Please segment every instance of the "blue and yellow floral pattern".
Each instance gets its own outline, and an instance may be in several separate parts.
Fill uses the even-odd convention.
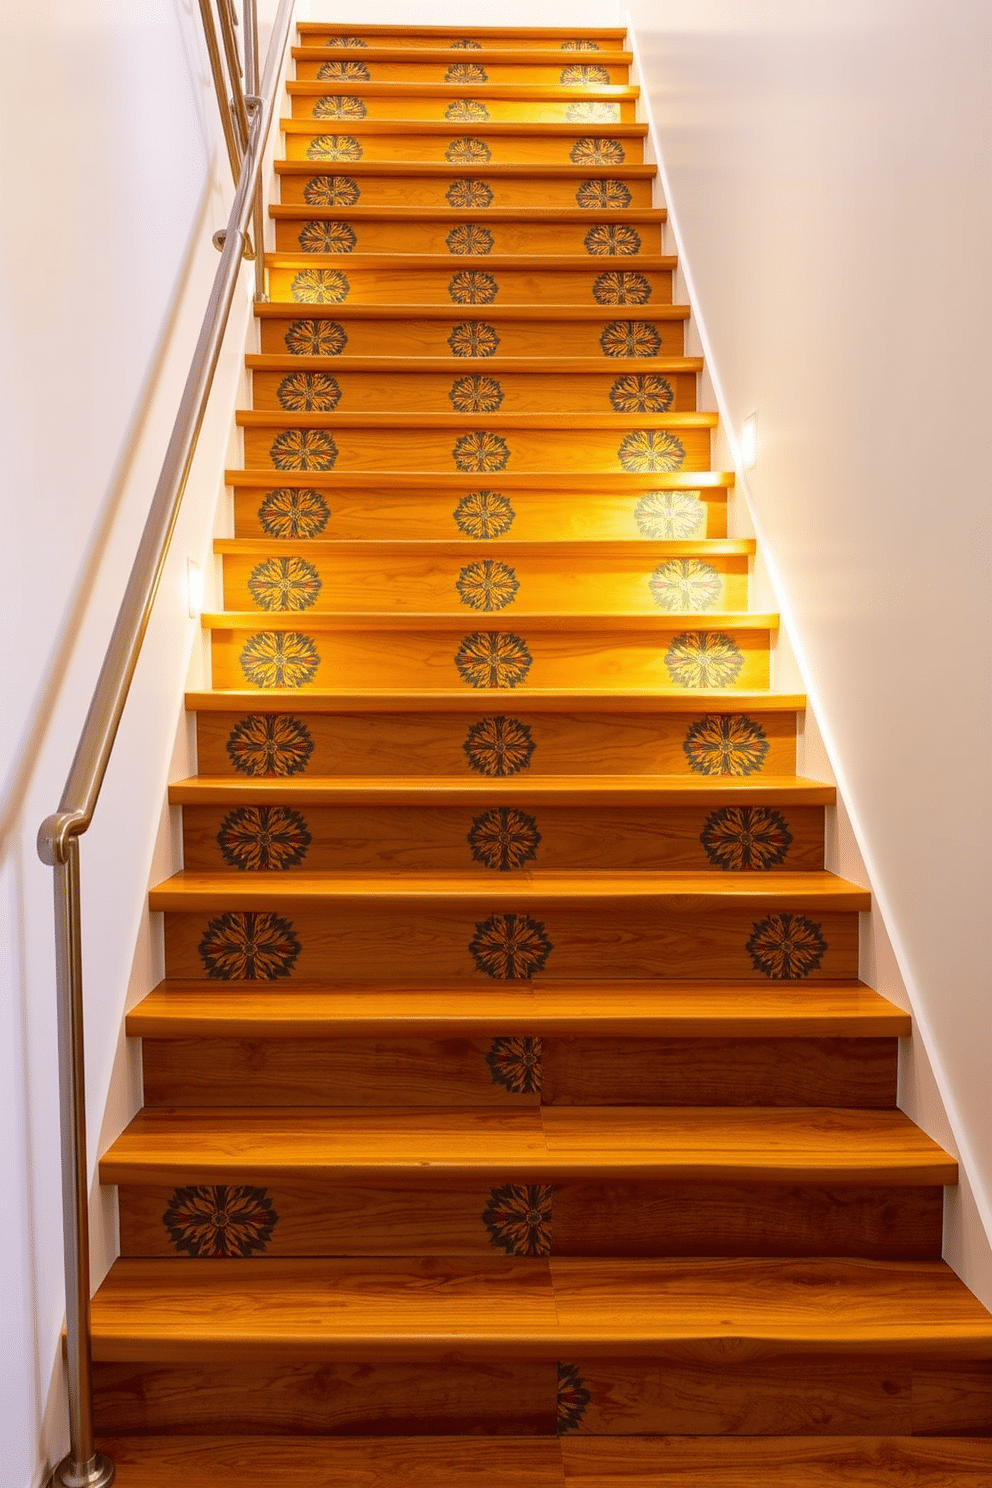
[[[335,304],[343,302],[350,292],[350,283],[343,271],[313,268],[301,270],[293,277],[291,288],[292,299],[298,303],[317,304]]]
[[[325,96],[317,100],[312,110],[312,117],[319,119],[331,118],[362,119],[366,117],[367,107],[363,100],[356,96]]]
[[[516,514],[509,498],[502,494],[486,490],[467,493],[460,499],[453,514],[458,528],[464,535],[484,540],[488,540],[504,535],[509,531]]]
[[[466,99],[455,101],[449,104],[445,111],[445,119],[450,121],[467,122],[487,121],[490,117],[488,108],[482,101]]]
[[[610,73],[606,67],[599,65],[592,65],[570,64],[561,70],[559,80],[560,84],[568,86],[610,84]]]
[[[447,83],[474,84],[489,82],[488,75],[484,67],[477,63],[454,63],[447,68],[443,81]]]
[[[247,681],[253,686],[261,689],[284,688],[298,688],[312,681],[319,667],[320,657],[312,638],[302,633],[269,631],[257,633],[248,639],[241,651],[239,661]]]
[[[462,568],[455,586],[462,603],[476,610],[490,612],[501,610],[512,604],[520,587],[513,568],[500,560],[482,559],[473,561]]]
[[[349,82],[362,82],[371,80],[371,74],[368,65],[363,61],[344,60],[340,61],[328,61],[320,66],[317,73],[317,80],[333,80]]]
[[[686,457],[686,450],[677,437],[663,430],[636,430],[624,436],[618,450],[618,460],[623,470],[632,473],[672,472],[681,469]]]
[[[744,665],[744,656],[732,637],[722,632],[684,632],[674,637],[663,658],[673,684],[689,688],[719,688],[731,686],[737,679]]]
[[[277,538],[299,538],[308,539],[316,537],[325,529],[331,514],[326,501],[319,491],[303,488],[281,488],[266,493],[258,512],[261,527],[267,535]]]
[[[299,557],[272,557],[254,566],[247,582],[247,587],[253,601],[262,609],[272,611],[301,611],[315,604],[321,592],[322,584],[318,571],[312,564]]]
[[[322,135],[314,138],[307,147],[306,155],[308,159],[333,161],[354,162],[363,158],[363,148],[358,139],[347,135]],[[338,205],[341,203],[333,202],[329,205]]]

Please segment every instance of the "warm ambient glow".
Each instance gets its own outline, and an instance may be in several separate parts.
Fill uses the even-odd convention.
[[[743,466],[747,470],[755,467],[757,460],[757,413],[752,413],[744,422],[741,428],[740,439],[740,453]]]

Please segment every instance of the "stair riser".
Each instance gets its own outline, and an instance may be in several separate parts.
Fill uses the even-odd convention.
[[[434,126],[429,133],[378,125],[373,130],[366,121],[341,121],[348,143],[324,149],[324,157],[346,170],[352,162],[439,162],[471,165],[483,172],[488,164],[587,165],[593,170],[643,164],[643,138],[617,131],[616,126],[559,125],[560,133],[540,134],[514,128],[511,133],[496,133],[487,124]],[[312,121],[290,121],[290,130],[284,135],[288,159],[314,159],[308,152],[309,141],[317,137]],[[282,176],[284,191],[293,177]],[[283,201],[303,199],[283,195]],[[606,142],[602,144],[584,144],[589,140]]]
[[[387,305],[399,302],[405,305],[492,304],[498,299],[507,304],[560,305],[596,305],[602,269],[594,256],[589,259],[589,269],[567,271],[503,268],[489,269],[480,257],[477,268],[466,268],[463,261],[454,264],[443,262],[431,269],[360,267],[349,255],[339,256],[332,262],[322,255],[320,266],[312,269],[301,263],[291,268],[273,268],[269,274],[270,297],[274,303],[309,305],[341,303]],[[644,275],[652,286],[652,303],[671,303],[671,275],[653,272]]]
[[[426,220],[409,222],[386,219],[363,220],[350,215],[346,206],[332,220],[307,216],[305,203],[298,217],[276,220],[276,245],[279,252],[298,254],[304,252],[437,254],[518,255],[588,255],[586,239],[591,227],[603,224],[598,213],[588,220],[554,223],[489,220],[477,209],[446,221]],[[654,270],[642,276],[651,294],[639,282],[630,303],[671,302],[671,274]],[[640,242],[641,255],[661,253],[661,229],[658,223],[634,223]],[[556,272],[553,260],[539,274],[557,289],[569,290],[570,278]],[[612,281],[594,279],[594,298],[600,304]],[[325,242],[327,225],[335,227],[329,241]],[[471,236],[463,230],[468,223],[476,230]],[[351,232],[342,232],[338,224],[345,224]],[[552,299],[551,293],[543,293],[542,299]],[[507,271],[499,270],[500,282]]]
[[[605,311],[601,318],[557,319],[550,310],[546,319],[516,318],[503,307],[491,306],[482,311],[463,306],[448,319],[411,315],[345,314],[348,306],[311,306],[261,318],[261,352],[274,354],[337,355],[347,349],[350,355],[450,357],[454,372],[466,358],[492,358],[495,371],[499,357],[545,356],[549,345],[556,347],[560,355],[605,358],[604,365],[633,354],[627,347],[634,346],[646,372],[651,370],[653,357],[683,356],[684,322],[638,317],[622,306],[614,316]]]
[[[620,180],[630,195],[626,208],[651,208],[654,204],[650,179],[624,179],[618,166],[612,175],[605,175],[603,167],[590,166],[588,174],[572,166],[564,174],[487,175],[484,163],[443,172],[390,174],[384,171],[367,172],[356,169],[354,163],[333,160],[342,147],[319,143],[327,136],[289,136],[288,159],[311,162],[312,174],[281,172],[281,201],[288,205],[308,205],[308,193],[323,192],[323,184],[309,185],[322,175],[331,174],[342,184],[338,189],[349,205],[451,209],[458,203],[466,181],[479,181],[492,192],[489,208],[556,208],[574,211],[583,207],[578,195],[587,181]],[[643,241],[638,251],[634,239],[627,237],[627,253],[657,251],[657,223],[632,224]],[[589,228],[597,224],[596,203],[589,206]],[[625,205],[611,192],[618,211]]]
[[[331,903],[320,912],[308,908],[284,910],[271,919],[246,921],[242,910],[225,911],[221,904],[198,913],[168,913],[165,918],[167,976],[206,980],[209,974],[270,980],[286,986],[286,980],[467,980],[483,988],[505,980],[506,959],[486,959],[489,938],[501,945],[509,914],[527,917],[528,946],[514,964],[519,982],[530,967],[559,978],[727,979],[768,980],[746,945],[772,917],[772,912],[695,906],[683,912],[653,901],[545,903],[535,897],[523,908],[493,884],[486,893],[480,884],[479,897],[453,906],[427,900],[412,905],[373,899]],[[815,944],[827,944],[809,975],[819,980],[858,976],[858,913],[816,910],[803,916]],[[276,945],[262,969],[241,952],[246,941],[259,934]],[[499,975],[492,977],[479,964],[490,964]],[[230,891],[233,904],[244,877]],[[494,929],[480,929],[497,916]],[[471,943],[484,944],[473,956]]]
[[[255,410],[296,410],[302,401],[324,411],[357,412],[450,412],[498,404],[501,413],[610,413],[635,401],[676,412],[696,411],[696,374],[624,373],[612,375],[608,369],[598,373],[562,375],[500,372],[496,361],[480,372],[345,372],[337,370],[333,359],[327,358],[321,371],[252,372]]]
[[[601,130],[611,122],[636,122],[636,103],[632,100],[608,101],[583,99],[579,96],[542,99],[479,98],[479,84],[461,90],[455,84],[442,96],[365,93],[357,84],[328,85],[326,94],[293,94],[291,118],[317,121],[327,132],[343,132],[356,119],[449,122],[459,124],[468,134],[488,120],[527,123],[579,123]],[[322,102],[336,98],[339,102]],[[583,90],[595,94],[596,89]]]
[[[789,713],[709,715],[704,708],[694,715],[528,714],[516,719],[510,698],[503,712],[481,703],[478,714],[308,714],[303,707],[284,714],[201,712],[196,715],[199,771],[209,776],[279,775],[294,779],[321,776],[425,777],[454,776],[477,782],[531,772],[550,775],[625,774],[709,775],[718,781],[725,761],[735,776],[790,775],[795,771],[795,714]],[[485,722],[497,717],[506,721],[495,726]]]
[[[595,84],[629,85],[629,64],[593,57],[563,57],[554,64],[523,59],[514,63],[477,62],[473,57],[449,58],[444,61],[383,61],[370,56],[359,59],[354,52],[351,58],[320,61],[297,60],[296,77],[299,81],[322,82],[325,87],[346,90],[355,81],[444,84],[453,84],[471,89],[481,83],[535,85],[547,87],[580,85],[583,78],[568,70],[577,67],[604,69],[609,76],[594,78]],[[366,76],[356,76],[356,68],[362,69]]]
[[[353,1435],[554,1435],[557,1429],[584,1435],[860,1436],[992,1432],[992,1377],[986,1367],[840,1358],[818,1360],[802,1357],[706,1366],[680,1359],[563,1361],[560,1418],[557,1405],[559,1372],[554,1363],[334,1363],[277,1365],[189,1366],[95,1363],[96,1429],[126,1432]]]
[[[938,1259],[941,1247],[943,1192],[940,1188],[786,1187],[778,1185],[663,1184],[609,1185],[537,1182],[525,1173],[494,1187],[333,1187],[317,1184],[257,1183],[250,1174],[225,1181],[226,1192],[241,1185],[254,1190],[252,1200],[276,1217],[268,1240],[260,1240],[256,1253],[276,1257],[391,1255],[397,1256],[527,1254],[603,1256],[794,1256],[833,1253],[874,1259]],[[178,1185],[120,1188],[121,1255],[159,1257],[215,1252],[181,1225],[183,1209],[192,1204],[208,1212],[227,1196],[217,1195],[215,1179],[191,1169]],[[509,1230],[494,1213],[497,1205],[508,1204],[511,1214],[530,1202],[543,1217],[540,1227]],[[237,1265],[236,1241],[228,1252]],[[181,1191],[199,1187],[196,1197]]]

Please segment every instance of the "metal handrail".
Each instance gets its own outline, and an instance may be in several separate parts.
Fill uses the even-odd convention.
[[[262,159],[275,108],[275,89],[286,48],[295,0],[280,0],[257,96],[242,89],[239,74],[229,78],[235,95],[241,99],[246,125],[244,151],[240,154],[236,193],[225,230],[218,236],[221,256],[178,411],[139,546],[58,809],[42,823],[38,837],[39,857],[54,870],[56,963],[70,1451],[50,1479],[59,1488],[108,1488],[115,1476],[114,1463],[94,1450],[92,1414],[87,1150],[86,1146],[79,838],[88,828],[98,801],[183,500],[249,236],[249,219],[254,220],[256,285],[264,288],[260,198]],[[246,82],[257,85],[258,44],[254,0],[245,0]],[[208,49],[222,114],[232,127],[224,136],[230,150],[239,109],[231,116],[219,67],[215,33],[207,32]],[[221,0],[222,29],[233,17],[233,8]]]

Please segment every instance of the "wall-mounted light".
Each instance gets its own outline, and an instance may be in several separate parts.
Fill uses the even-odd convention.
[[[197,619],[202,612],[204,592],[204,581],[203,572],[200,564],[191,559],[187,559],[187,589],[188,611],[191,618]]]
[[[754,411],[745,420],[742,425],[740,435],[740,450],[741,458],[744,469],[753,469],[757,462],[757,415]]]

